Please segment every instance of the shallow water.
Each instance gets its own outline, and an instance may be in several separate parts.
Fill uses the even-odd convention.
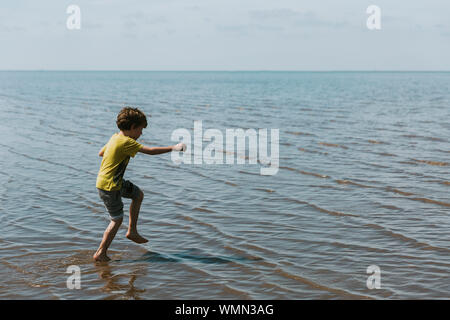
[[[0,72],[0,178],[0,299],[397,299],[450,298],[449,188],[450,184],[450,73],[266,72]],[[125,239],[127,217],[110,249],[111,263],[100,265],[93,263],[92,258],[109,220],[94,186],[100,162],[97,152],[115,131],[115,116],[124,105],[137,106],[152,117],[139,142],[152,146],[172,145],[171,134],[177,127],[192,130],[195,120],[203,120],[203,129],[216,128],[225,133],[226,128],[280,128],[280,168],[275,176],[260,176],[260,165],[235,165],[174,164],[169,155],[149,156],[140,153],[130,161],[125,177],[139,186],[145,194],[139,220],[139,230],[150,242],[140,246]],[[381,289],[367,289],[367,270],[371,264],[381,269]],[[80,266],[81,289],[67,289],[68,271],[70,265]]]

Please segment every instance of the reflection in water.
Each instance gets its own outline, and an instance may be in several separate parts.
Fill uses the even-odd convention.
[[[137,300],[141,298],[139,295],[145,292],[145,289],[140,289],[136,288],[134,284],[138,276],[136,273],[127,274],[113,273],[112,268],[108,263],[99,263],[94,263],[96,270],[100,277],[105,283],[102,291],[113,295],[108,298],[117,298],[117,296],[124,297],[128,299],[133,299]],[[127,279],[127,283],[123,283],[123,278]]]

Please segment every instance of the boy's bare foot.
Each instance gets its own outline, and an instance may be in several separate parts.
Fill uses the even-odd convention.
[[[101,254],[96,252],[93,257],[94,260],[98,262],[107,262],[111,260],[106,254]]]
[[[148,240],[139,235],[137,232],[128,232],[126,235],[127,238],[135,242],[140,244],[148,242]]]

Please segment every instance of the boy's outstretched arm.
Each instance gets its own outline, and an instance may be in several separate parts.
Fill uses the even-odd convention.
[[[140,152],[151,155],[156,155],[165,153],[173,151],[185,151],[186,147],[186,145],[182,143],[179,143],[179,144],[171,146],[165,147],[152,147],[144,146],[138,151]]]

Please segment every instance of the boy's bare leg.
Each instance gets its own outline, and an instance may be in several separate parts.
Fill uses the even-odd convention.
[[[130,210],[129,227],[128,231],[126,235],[127,238],[137,243],[144,243],[148,242],[148,240],[139,235],[137,231],[137,222],[139,214],[140,208],[143,198],[143,194],[142,191],[140,195],[137,199],[133,199],[130,206]]]
[[[105,231],[103,237],[102,241],[98,249],[95,254],[94,253],[93,259],[97,261],[107,261],[111,260],[107,255],[107,249],[108,249],[118,230],[121,224],[123,219],[118,220],[112,220]]]

